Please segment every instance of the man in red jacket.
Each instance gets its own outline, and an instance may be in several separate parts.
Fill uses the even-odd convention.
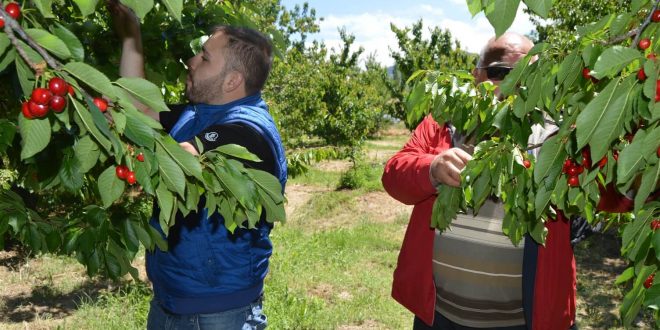
[[[452,223],[452,230],[441,234],[430,227],[432,207],[437,196],[436,186],[441,184],[460,186],[460,172],[471,158],[469,152],[459,147],[476,143],[454,133],[450,125],[441,126],[429,115],[418,126],[405,146],[387,162],[382,179],[385,189],[391,196],[404,203],[415,205],[404,239],[395,271],[392,294],[395,299],[415,314],[414,329],[543,329],[558,330],[574,328],[575,310],[575,262],[570,241],[570,222],[561,216],[545,225],[549,232],[545,247],[537,245],[529,236],[516,248],[501,232],[503,209],[498,201],[487,201],[477,217],[461,215]],[[497,39],[491,39],[480,55],[480,60],[473,74],[477,83],[488,80],[497,85],[518,61],[534,46],[526,37],[513,33],[507,33]],[[536,127],[529,143],[541,142],[554,132],[556,127]]]

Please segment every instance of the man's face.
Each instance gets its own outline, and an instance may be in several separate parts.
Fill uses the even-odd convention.
[[[498,86],[506,76],[513,68],[517,62],[527,54],[526,52],[518,51],[506,51],[500,60],[489,63],[484,66],[476,68],[474,73],[475,79],[477,84],[485,81],[489,81]]]
[[[216,32],[205,42],[200,52],[188,60],[188,75],[186,83],[186,94],[190,102],[195,103],[218,104],[223,98],[223,91],[222,87],[226,76],[226,61],[224,53],[224,48],[227,42],[227,37],[221,32]]]

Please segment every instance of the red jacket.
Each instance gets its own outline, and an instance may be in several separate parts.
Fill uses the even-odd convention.
[[[403,148],[387,162],[382,179],[383,187],[394,198],[406,204],[414,205],[394,273],[392,293],[393,298],[407,308],[427,324],[433,324],[436,296],[432,266],[433,246],[435,230],[429,226],[433,205],[437,196],[437,192],[430,182],[429,175],[430,164],[437,154],[451,147],[451,136],[447,126],[440,127],[429,114],[418,126],[410,139]],[[545,247],[538,245],[531,239],[525,239],[523,270],[523,305],[528,328],[535,330],[547,330],[567,329],[572,326],[575,318],[576,276],[576,267],[570,240],[570,223],[561,213],[557,220],[547,222],[548,234]],[[623,210],[630,207],[631,200],[610,199],[608,205],[618,205],[617,209]]]

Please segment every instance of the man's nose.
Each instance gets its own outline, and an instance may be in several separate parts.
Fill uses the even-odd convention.
[[[196,66],[197,61],[195,60],[197,56],[194,56],[187,60],[186,64],[188,68],[188,70],[194,70],[194,69]]]

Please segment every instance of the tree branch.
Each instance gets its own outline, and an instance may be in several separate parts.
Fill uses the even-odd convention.
[[[650,24],[652,16],[655,11],[658,7],[660,0],[656,0],[653,6],[643,23],[638,29],[638,32],[630,47],[635,49],[638,45],[639,40],[645,28]]]
[[[13,44],[21,56],[39,75],[44,70],[37,64],[31,62],[24,50],[20,45],[14,33],[15,32],[32,48],[44,59],[48,66],[54,69],[59,69],[61,65],[58,61],[53,58],[50,54],[33,40],[22,28],[4,9],[0,7],[0,18],[4,19],[5,23],[4,29]]]

